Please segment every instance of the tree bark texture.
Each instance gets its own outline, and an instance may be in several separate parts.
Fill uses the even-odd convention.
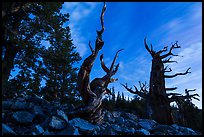
[[[95,49],[91,48],[91,44],[89,41],[89,46],[92,53],[92,54],[85,59],[78,73],[77,82],[77,86],[81,96],[84,103],[84,106],[81,107],[74,111],[69,113],[68,116],[71,118],[76,117],[80,117],[85,119],[95,124],[96,123],[101,123],[103,119],[102,104],[102,100],[104,95],[108,93],[110,93],[110,91],[107,87],[110,82],[113,82],[117,80],[112,78],[111,77],[117,72],[119,65],[118,63],[115,68],[114,66],[115,62],[118,55],[118,54],[121,50],[118,51],[115,56],[111,65],[110,70],[109,68],[105,66],[103,59],[103,53],[100,57],[101,64],[102,68],[106,73],[105,77],[100,78],[96,78],[92,81],[90,83],[90,75],[94,62],[96,59],[99,52],[102,48],[104,44],[103,39],[102,41],[102,36],[104,29],[104,13],[106,9],[106,7],[105,2],[104,4],[101,15],[101,23],[102,29],[99,31],[97,31],[97,37],[95,43]]]

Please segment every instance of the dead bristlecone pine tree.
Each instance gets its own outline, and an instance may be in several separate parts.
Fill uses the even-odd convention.
[[[122,49],[118,51],[117,52],[114,58],[110,68],[106,67],[106,66],[103,60],[103,53],[100,57],[101,65],[102,69],[106,72],[106,75],[101,78],[96,78],[90,82],[90,75],[94,62],[96,59],[99,52],[102,48],[104,44],[104,42],[102,39],[102,35],[104,31],[104,13],[106,9],[106,6],[104,1],[104,4],[101,15],[100,20],[101,18],[101,23],[102,29],[99,31],[97,31],[97,37],[95,43],[95,49],[91,48],[91,44],[89,41],[89,46],[91,51],[91,55],[86,58],[82,64],[78,73],[77,84],[77,86],[81,96],[84,103],[84,106],[83,106],[72,112],[67,115],[71,118],[78,117],[80,117],[87,120],[92,123],[96,124],[97,123],[101,123],[103,119],[102,106],[102,99],[105,94],[110,93],[112,92],[107,88],[109,83],[116,81],[118,79],[110,78],[114,75],[115,75],[118,70],[119,64],[115,65],[116,59],[118,55],[118,54]]]
[[[162,53],[167,51],[167,46],[157,52],[153,50],[153,47],[149,48],[146,42],[146,37],[144,40],[145,47],[152,57],[152,64],[150,76],[149,92],[145,83],[141,84],[140,82],[140,89],[139,91],[135,85],[135,91],[130,88],[129,89],[126,83],[126,85],[122,84],[128,91],[134,94],[136,94],[145,99],[146,99],[147,106],[149,117],[161,124],[174,124],[173,119],[171,114],[171,110],[170,103],[175,100],[179,98],[189,98],[189,96],[177,96],[181,94],[173,93],[167,93],[167,91],[177,90],[177,87],[170,88],[166,88],[165,85],[165,78],[173,78],[179,75],[185,75],[189,73],[189,68],[183,73],[177,73],[173,75],[165,75],[166,72],[170,72],[173,70],[170,68],[168,68],[168,66],[164,67],[165,62],[166,63],[172,63],[177,61],[171,61],[171,56],[179,56],[172,53],[172,50],[180,47],[177,42],[171,46],[171,47],[168,53],[161,55]],[[165,58],[170,57],[167,59]]]

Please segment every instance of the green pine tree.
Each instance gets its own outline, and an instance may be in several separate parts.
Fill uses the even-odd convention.
[[[2,2],[2,23],[3,27],[2,44],[2,89],[4,97],[12,97],[17,91],[22,92],[27,90],[31,90],[33,92],[38,92],[41,80],[46,78],[49,72],[45,65],[46,64],[42,59],[46,60],[44,55],[49,51],[52,56],[59,57],[56,52],[62,53],[62,50],[68,53],[63,53],[64,54],[61,58],[66,59],[60,62],[67,63],[67,67],[62,68],[63,65],[60,65],[63,71],[62,81],[59,85],[64,85],[59,89],[63,89],[68,86],[72,90],[75,82],[76,72],[74,72],[78,69],[72,67],[73,63],[74,63],[80,60],[79,54],[76,52],[74,52],[75,48],[72,44],[70,38],[70,31],[68,27],[62,27],[69,19],[69,14],[63,14],[59,12],[62,7],[63,2]],[[11,70],[15,68],[21,69],[17,76],[12,79],[9,79]],[[42,45],[42,40],[46,40],[50,41],[52,49],[57,49],[52,52],[50,49],[46,49],[46,45]],[[65,78],[69,72],[70,74],[69,79]],[[55,82],[57,87],[59,83]],[[65,48],[57,48],[60,46]],[[12,88],[17,90],[9,90]]]

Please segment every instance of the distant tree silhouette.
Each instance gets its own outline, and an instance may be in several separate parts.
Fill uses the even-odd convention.
[[[200,100],[196,97],[194,96],[198,96],[199,98],[199,95],[198,94],[194,94],[190,95],[189,92],[191,91],[195,91],[196,89],[191,90],[185,89],[185,95],[183,95],[176,93],[169,93],[169,94],[167,93],[168,96],[172,96],[170,97],[169,98],[170,102],[174,102],[175,101],[178,107],[179,113],[179,118],[181,119],[178,119],[179,123],[179,124],[183,124],[184,125],[189,126],[188,123],[188,122],[190,119],[190,117],[188,117],[189,109],[193,109],[194,108],[194,104],[192,102],[192,98],[198,100],[198,101]]]
[[[142,83],[139,81],[140,90],[137,90],[139,89],[135,86],[134,85],[135,91],[131,89],[133,88],[128,88],[127,82],[124,86],[124,84],[121,84],[122,86],[126,88],[126,90],[133,94],[135,94],[143,99],[143,103],[144,101],[146,105],[145,104],[145,108],[143,108],[145,112],[145,116],[143,117],[148,118],[152,119],[151,118],[152,112],[150,99],[150,95],[147,88],[148,88],[146,81],[145,83]],[[139,101],[141,100],[137,99],[136,98],[137,102],[141,102]]]

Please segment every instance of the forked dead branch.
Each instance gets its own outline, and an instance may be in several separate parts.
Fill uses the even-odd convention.
[[[68,114],[70,118],[77,117],[81,117],[93,123],[98,123],[102,122],[103,118],[102,107],[102,100],[104,95],[110,93],[108,94],[112,94],[108,88],[108,84],[117,80],[117,79],[112,78],[113,74],[114,76],[118,70],[119,64],[115,65],[116,60],[119,52],[123,50],[123,49],[117,51],[115,56],[109,69],[105,64],[103,60],[103,53],[100,57],[101,65],[102,69],[106,72],[106,75],[101,78],[96,78],[90,82],[90,75],[94,62],[96,59],[99,52],[102,48],[104,44],[104,42],[102,38],[102,35],[105,29],[104,24],[104,14],[106,9],[106,5],[104,1],[104,5],[101,14],[100,18],[101,20],[101,26],[102,28],[99,32],[97,29],[97,37],[95,43],[95,48],[94,50],[91,46],[91,42],[89,40],[89,46],[91,51],[91,55],[86,58],[82,64],[82,65],[79,71],[77,81],[77,86],[83,101],[84,102],[84,106]]]
[[[150,76],[150,82],[149,91],[147,88],[146,84],[142,84],[139,82],[140,86],[140,90],[139,91],[135,85],[135,91],[130,88],[129,89],[126,83],[126,85],[122,84],[126,89],[128,91],[134,94],[138,95],[146,100],[148,117],[153,119],[157,121],[158,123],[163,124],[173,124],[173,119],[171,114],[171,110],[170,103],[174,101],[178,102],[182,100],[183,102],[185,99],[198,98],[193,97],[198,95],[197,94],[181,96],[183,95],[176,93],[167,93],[167,91],[177,90],[177,87],[166,88],[165,83],[165,78],[173,78],[179,75],[185,75],[192,72],[189,72],[190,68],[189,68],[183,73],[177,73],[173,75],[165,75],[165,73],[170,72],[172,72],[172,69],[168,67],[168,64],[165,68],[164,65],[166,63],[171,63],[176,62],[177,64],[177,61],[172,61],[171,58],[173,56],[179,56],[177,55],[172,53],[173,49],[175,49],[182,48],[178,45],[178,41],[171,46],[169,51],[167,53],[168,47],[169,46],[166,46],[162,49],[157,52],[153,50],[153,47],[151,43],[150,49],[147,43],[145,37],[144,42],[144,44],[146,49],[150,54],[152,57],[152,64]],[[160,55],[165,52],[167,52],[166,54]],[[166,59],[164,59],[168,57],[170,58]]]

